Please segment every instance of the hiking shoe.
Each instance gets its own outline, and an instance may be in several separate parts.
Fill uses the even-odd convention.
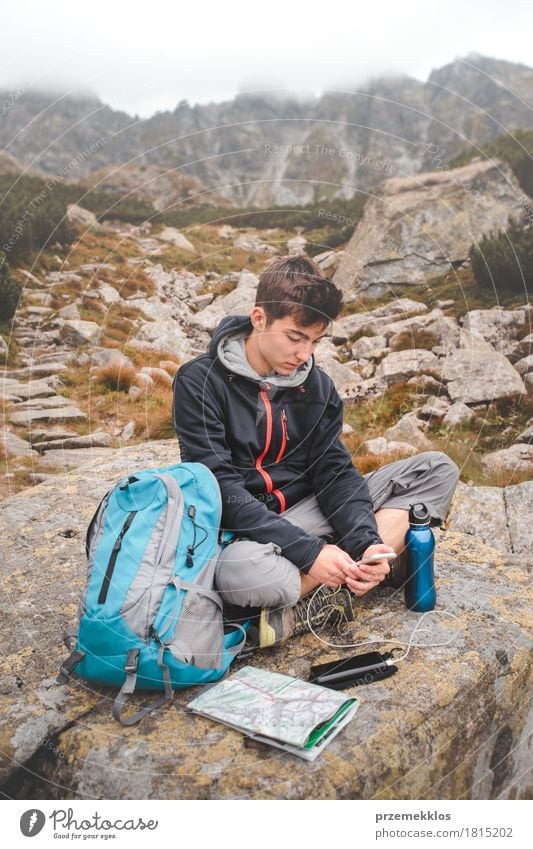
[[[261,612],[259,620],[259,647],[264,648],[283,644],[291,637],[310,631],[310,627],[314,629],[322,628],[328,625],[338,627],[344,623],[354,621],[355,615],[352,604],[350,591],[344,587],[333,588],[322,586],[319,589],[303,597],[292,607],[276,609],[264,608]]]

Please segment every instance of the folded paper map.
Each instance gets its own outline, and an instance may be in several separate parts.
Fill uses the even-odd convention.
[[[331,740],[352,718],[358,706],[358,700],[336,691],[289,676],[253,667],[247,666],[200,694],[187,705],[191,711],[219,721],[263,742],[282,748],[308,760],[314,760]]]

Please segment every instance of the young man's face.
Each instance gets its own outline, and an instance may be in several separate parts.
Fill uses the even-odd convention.
[[[299,325],[290,315],[276,320],[267,327],[266,318],[263,311],[254,315],[256,307],[252,315],[252,322],[255,332],[255,349],[263,369],[259,373],[267,374],[274,370],[281,375],[289,375],[298,367],[307,361],[313,352],[319,340],[326,335],[327,323],[321,322],[308,326]]]

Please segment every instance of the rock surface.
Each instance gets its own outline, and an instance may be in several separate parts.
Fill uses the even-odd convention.
[[[422,642],[448,645],[413,649],[398,674],[382,682],[350,691],[362,701],[356,717],[313,765],[251,741],[235,731],[183,711],[195,690],[177,692],[173,703],[131,728],[120,727],[110,716],[114,691],[73,679],[69,685],[58,685],[54,678],[66,652],[60,640],[63,628],[75,621],[78,600],[85,582],[84,534],[102,493],[127,472],[177,461],[176,440],[116,450],[112,457],[42,484],[0,504],[2,615],[2,707],[0,718],[2,792],[10,798],[87,799],[339,799],[528,798],[526,726],[530,672],[527,631],[530,626],[530,589],[526,558],[508,560],[503,552],[450,529],[436,547],[438,608],[452,615],[431,616]],[[401,593],[385,587],[358,601],[356,626],[335,641],[360,642],[380,632],[397,645],[407,642],[418,617],[405,608]],[[252,664],[306,678],[312,664],[338,658],[338,651],[322,647],[312,635],[305,635],[278,649],[255,653]],[[19,543],[16,548],[6,542],[15,535]],[[142,704],[154,697],[141,693]]]
[[[381,191],[365,205],[364,214],[347,246],[333,279],[335,283],[348,292],[364,293],[367,297],[378,297],[398,285],[424,284],[428,277],[440,276],[462,264],[467,259],[470,245],[486,233],[498,228],[511,216],[518,217],[521,213],[519,201],[521,190],[511,170],[504,163],[484,159],[453,170],[422,173],[415,177],[393,178],[385,181],[380,187]],[[475,190],[464,190],[470,184]]]
[[[492,401],[496,399],[516,397],[527,392],[522,379],[506,357],[491,348],[490,344],[463,331],[461,348],[455,350],[444,360],[443,375],[447,382],[447,390],[452,401],[461,401],[466,404],[473,404]]]

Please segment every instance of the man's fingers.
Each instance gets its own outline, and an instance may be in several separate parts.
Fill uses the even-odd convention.
[[[358,595],[362,595],[372,589],[380,583],[380,580],[373,579],[367,581],[361,580],[347,579],[346,583],[349,588],[354,594]]]
[[[362,564],[359,568],[361,572],[365,575],[372,576],[376,576],[381,575],[383,578],[390,573],[391,569],[390,564],[386,561],[381,561],[375,564]]]

